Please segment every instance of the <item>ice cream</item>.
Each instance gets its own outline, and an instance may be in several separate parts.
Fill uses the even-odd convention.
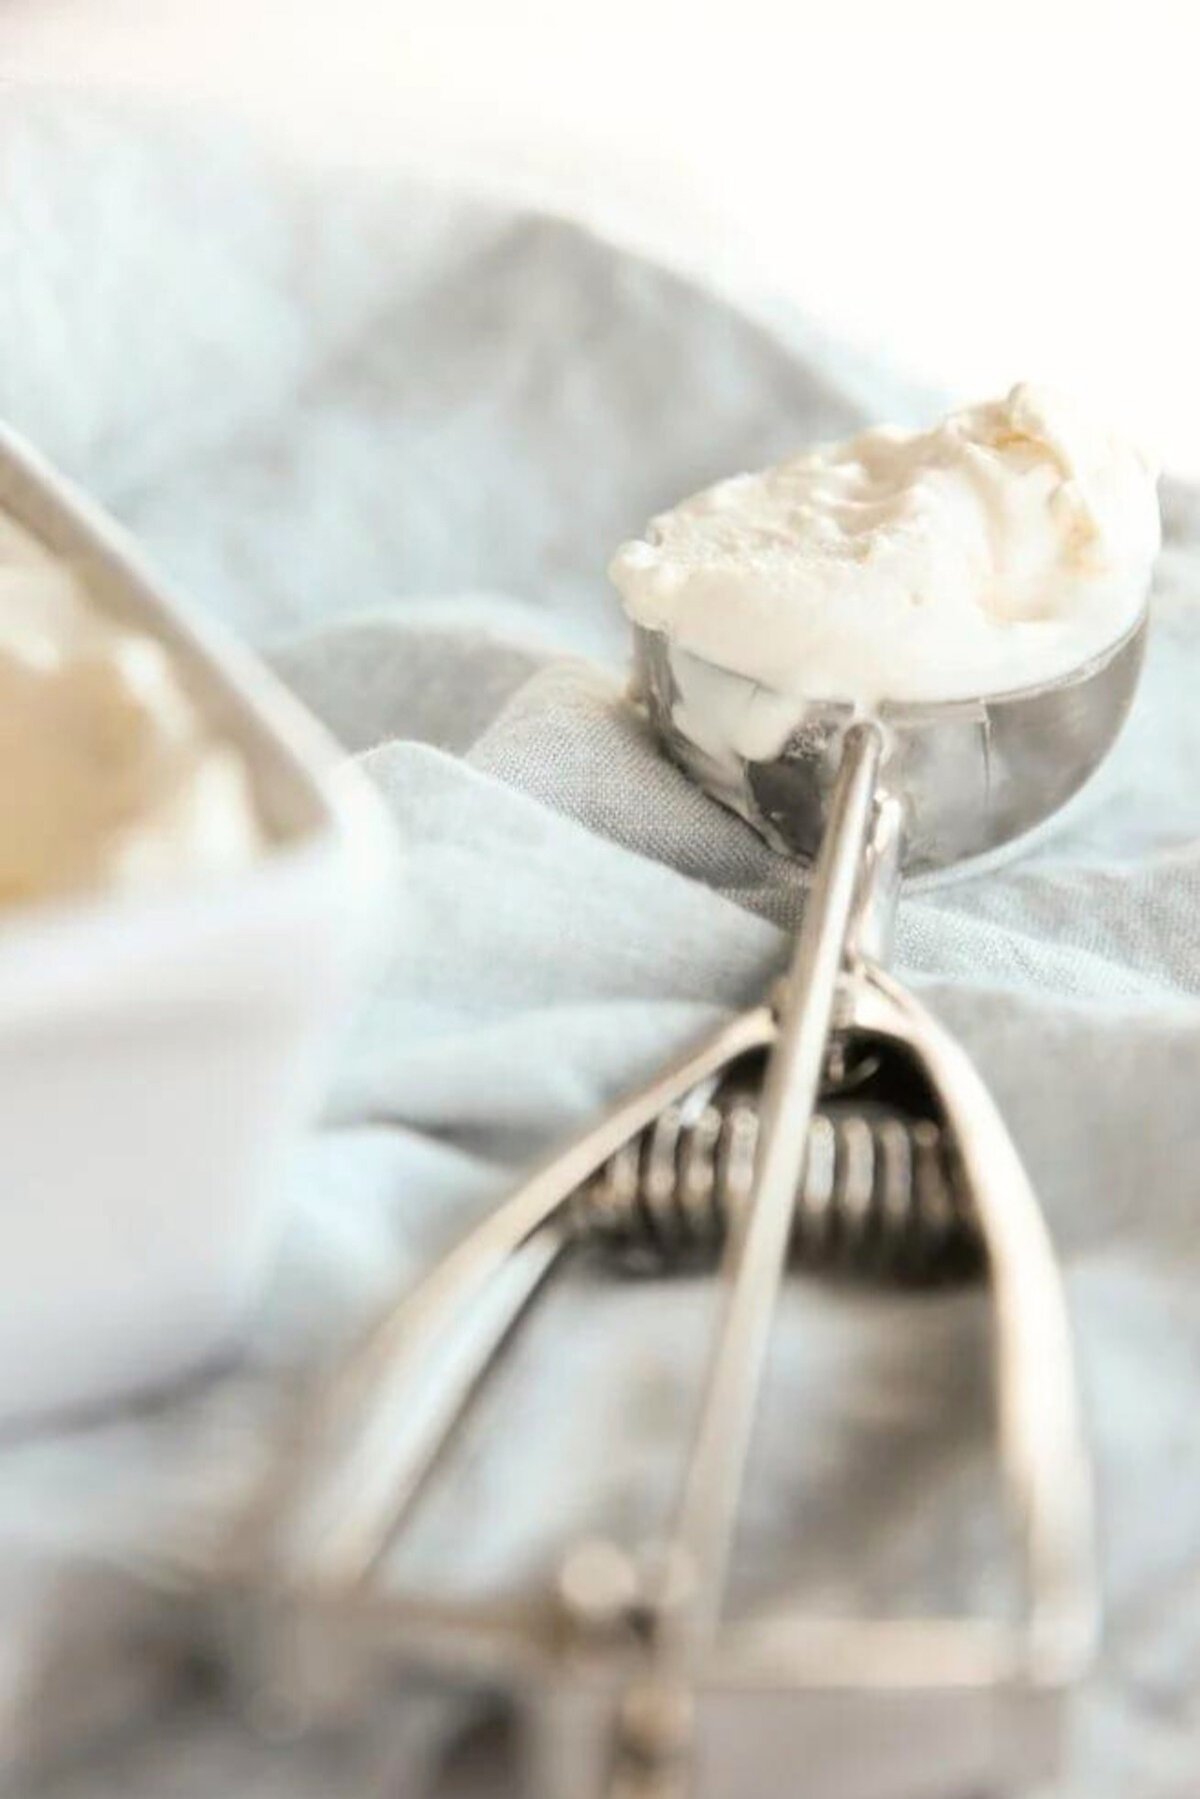
[[[167,646],[108,617],[90,594],[82,575],[0,511],[0,906],[86,889],[132,888],[189,873],[213,872],[241,865],[260,848],[260,832],[243,758],[209,727],[189,694]]]
[[[1055,680],[1104,651],[1134,626],[1145,601],[1160,534],[1155,471],[1145,458],[1055,391],[1020,385],[1004,400],[958,412],[927,433],[880,427],[765,470],[724,480],[653,519],[644,537],[621,546],[610,571],[632,621],[667,637],[682,699],[677,725],[713,755],[731,749],[755,760],[776,754],[810,699],[839,699],[870,709],[882,701],[933,701],[999,693]]]

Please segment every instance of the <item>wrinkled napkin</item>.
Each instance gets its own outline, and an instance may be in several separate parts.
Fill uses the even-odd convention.
[[[134,1577],[145,1554],[220,1527],[303,1376],[498,1198],[519,1170],[675,1049],[763,990],[803,900],[795,872],[661,760],[624,695],[625,632],[603,572],[612,547],[662,505],[705,482],[897,408],[903,390],[840,356],[795,320],[767,319],[563,221],[393,178],[278,168],[224,129],[138,122],[112,107],[7,94],[0,120],[0,411],[135,531],[167,577],[258,645],[385,793],[403,847],[404,875],[385,967],[347,1044],[323,1120],[297,1153],[286,1246],[245,1357],[230,1371],[118,1414],[8,1440],[0,1451],[0,1698],[22,1799],[208,1799],[215,1794],[511,1792],[497,1746],[440,1775],[448,1713],[416,1698],[351,1737],[266,1745],[198,1679],[182,1681],[147,1649]],[[904,899],[895,964],[968,1045],[992,1085],[1040,1190],[1067,1271],[1100,1484],[1108,1632],[1101,1665],[1076,1711],[1061,1799],[1190,1794],[1200,1762],[1200,1263],[1195,1166],[1200,1039],[1200,605],[1200,498],[1167,483],[1166,533],[1145,682],[1125,737],[1083,799],[1019,859]],[[990,1602],[996,1591],[986,1504],[990,1415],[979,1295],[859,1297],[799,1280],[783,1304],[752,1472],[737,1589],[814,1607]],[[711,1294],[700,1282],[608,1284],[579,1273],[533,1321],[401,1553],[453,1589],[512,1589],[540,1579],[575,1532],[603,1528],[633,1542],[662,1516],[694,1393]]]

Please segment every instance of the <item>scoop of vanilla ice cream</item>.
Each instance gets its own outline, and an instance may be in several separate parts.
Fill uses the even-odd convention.
[[[79,575],[11,519],[0,513],[0,905],[95,887],[128,888],[186,872],[215,871],[243,864],[261,844],[246,768],[237,750],[215,739],[196,710],[164,644],[110,620],[94,605]]]
[[[1057,392],[1022,384],[1000,401],[958,412],[927,433],[877,428],[762,471],[726,479],[652,520],[644,538],[621,546],[610,570],[631,620],[666,635],[681,658],[695,713],[698,663],[742,678],[736,690],[719,689],[752,728],[753,756],[772,754],[787,737],[789,700],[834,699],[871,706],[885,700],[932,701],[1000,693],[1061,677],[1117,641],[1137,621],[1161,538],[1154,469],[1147,460]],[[725,721],[709,721],[710,736],[727,737]]]

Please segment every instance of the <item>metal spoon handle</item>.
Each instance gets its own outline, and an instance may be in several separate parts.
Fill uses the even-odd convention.
[[[686,1744],[678,1741],[695,1668],[713,1642],[718,1627],[772,1320],[784,1270],[794,1205],[823,1067],[874,815],[884,738],[878,724],[862,721],[848,730],[822,849],[815,865],[808,903],[780,1000],[779,1032],[768,1064],[751,1198],[729,1243],[722,1265],[723,1314],[706,1383],[698,1427],[668,1548],[650,1669],[628,1694],[619,1731],[628,1754],[618,1753],[613,1794],[675,1795],[684,1791]],[[661,1754],[652,1739],[661,1728]],[[663,1764],[677,1762],[674,1775]]]

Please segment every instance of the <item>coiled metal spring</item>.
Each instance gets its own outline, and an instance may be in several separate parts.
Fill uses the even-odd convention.
[[[871,1098],[835,1094],[824,1099],[813,1120],[804,1174],[796,1199],[790,1253],[793,1266],[833,1269],[914,1284],[934,1284],[976,1275],[983,1263],[982,1235],[956,1169],[952,1142],[938,1123]],[[618,1151],[574,1197],[572,1223],[576,1237],[600,1244],[630,1266],[656,1272],[693,1267],[713,1260],[749,1191],[759,1123],[757,1083],[739,1072],[693,1091]]]

